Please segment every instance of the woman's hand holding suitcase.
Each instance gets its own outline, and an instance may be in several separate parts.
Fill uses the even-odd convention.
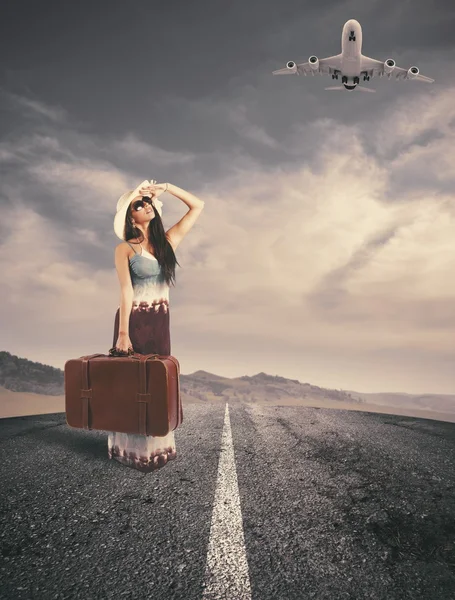
[[[109,350],[109,355],[129,355],[134,353],[131,340],[128,333],[121,332],[123,333],[119,333],[115,346]]]

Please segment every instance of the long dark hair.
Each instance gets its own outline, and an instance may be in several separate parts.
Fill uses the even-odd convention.
[[[154,250],[154,254],[158,262],[162,269],[162,276],[165,282],[169,285],[174,285],[175,279],[175,270],[176,264],[180,265],[177,260],[173,249],[165,232],[162,220],[155,206],[152,204],[155,216],[149,223],[147,231],[147,237],[150,244]],[[132,206],[130,202],[126,215],[124,229],[124,239],[129,240],[133,238],[138,238],[141,243],[145,239],[141,230],[135,227],[132,222]]]

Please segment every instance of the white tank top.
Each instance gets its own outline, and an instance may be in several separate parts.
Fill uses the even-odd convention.
[[[155,256],[154,256],[143,248],[141,245],[142,255],[143,255],[152,259],[157,260]]]

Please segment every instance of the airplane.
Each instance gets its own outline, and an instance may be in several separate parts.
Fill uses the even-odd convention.
[[[284,69],[273,71],[274,75],[292,74],[297,75],[309,75],[323,74],[332,75],[332,79],[338,79],[341,74],[343,86],[326,87],[325,90],[341,90],[369,92],[377,91],[359,84],[361,76],[364,81],[368,81],[376,75],[380,77],[387,76],[389,80],[393,76],[397,79],[411,79],[431,83],[435,80],[421,75],[417,66],[412,66],[407,70],[396,66],[395,61],[391,58],[381,61],[370,58],[361,54],[362,40],[362,29],[360,23],[354,19],[350,19],[343,26],[341,41],[341,54],[321,59],[313,55],[309,57],[308,62],[297,64],[293,61],[289,61]]]

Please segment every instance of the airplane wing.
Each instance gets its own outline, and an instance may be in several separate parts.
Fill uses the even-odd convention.
[[[273,75],[305,75],[324,74],[331,75],[341,71],[341,54],[326,58],[319,59],[318,69],[315,70],[311,67],[309,62],[301,63],[296,65],[297,69],[296,71],[286,68],[273,71]]]
[[[408,74],[408,70],[397,66],[395,66],[391,74],[386,74],[384,68],[384,61],[381,61],[367,57],[362,55],[361,74],[365,74],[371,77],[377,76],[381,77],[385,75],[389,77],[389,78],[394,77],[397,79],[413,79]],[[414,79],[430,83],[434,82],[435,80],[425,76],[418,74]]]

